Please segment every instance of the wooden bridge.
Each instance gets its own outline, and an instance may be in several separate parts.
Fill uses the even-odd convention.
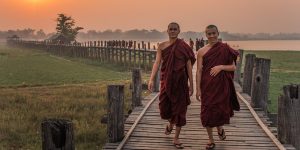
[[[235,82],[236,89],[241,107],[240,111],[236,112],[229,125],[224,125],[227,137],[225,141],[218,140],[216,128],[213,133],[216,145],[216,150],[246,150],[250,149],[261,150],[294,149],[291,145],[282,145],[277,139],[274,134],[274,128],[268,128],[269,120],[262,112],[256,111],[249,105],[249,96],[244,96],[245,94],[241,93],[241,87]],[[107,143],[102,149],[177,149],[172,145],[174,133],[165,136],[164,131],[167,122],[160,118],[158,104],[158,93],[154,93],[143,99],[143,107],[137,107],[131,115],[127,119],[125,123],[125,129],[126,135],[121,142],[111,143]],[[184,145],[186,149],[205,149],[205,145],[207,144],[208,140],[206,129],[202,127],[200,117],[200,110],[201,104],[195,98],[195,94],[191,98],[191,104],[188,108],[187,115],[187,124],[182,129],[180,136],[181,141]],[[195,75],[195,67],[193,72]]]
[[[255,54],[246,54],[243,75],[241,73],[242,57],[237,65],[237,69],[235,73],[235,82],[236,90],[241,107],[240,111],[236,112],[229,125],[224,126],[227,137],[225,141],[219,141],[217,137],[217,130],[214,131],[216,149],[225,150],[245,150],[249,149],[264,150],[286,149],[291,150],[300,149],[300,85],[288,85],[283,87],[283,94],[278,97],[278,115],[271,114],[267,111],[269,83],[270,67],[270,60],[261,58],[256,58]],[[132,105],[134,109],[124,123],[124,112],[118,110],[123,110],[124,104],[124,86],[113,86],[110,90],[108,86],[108,105],[107,130],[108,142],[102,149],[175,149],[172,143],[174,133],[168,136],[163,133],[167,122],[160,119],[158,104],[158,93],[153,93],[143,99],[141,97],[141,75],[137,72],[133,77]],[[121,64],[131,69],[136,68],[150,69],[155,59],[155,51],[151,50],[148,43],[148,50],[143,42],[136,47],[136,42],[133,42],[133,46],[128,46],[122,42],[115,42],[116,45],[111,46],[111,41],[100,41],[90,42],[79,45],[60,45],[43,42],[27,41],[18,41],[9,41],[8,44],[17,46],[41,49],[58,56],[76,57],[95,60],[101,62],[116,63]],[[187,117],[187,124],[181,130],[180,138],[186,149],[204,149],[208,139],[206,131],[202,126],[200,118],[200,102],[196,101],[195,95],[191,97],[191,104],[188,108]],[[74,142],[70,142],[61,147],[73,147],[69,149],[74,149]],[[155,90],[158,91],[159,79],[156,78]],[[54,145],[52,140],[49,140],[50,146],[44,145],[48,148]],[[68,134],[67,140],[72,141],[73,136]],[[195,77],[195,66],[193,72]],[[135,69],[133,73],[140,69]],[[242,56],[243,51],[240,50]],[[242,88],[239,84],[242,83]]]

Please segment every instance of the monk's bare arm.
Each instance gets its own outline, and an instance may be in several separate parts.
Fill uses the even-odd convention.
[[[210,75],[213,76],[217,76],[215,75],[219,74],[219,72],[224,71],[235,71],[236,69],[235,63],[233,61],[233,64],[229,65],[219,65],[212,68],[211,67]]]
[[[232,63],[234,64],[228,65],[221,65],[221,69],[224,71],[235,71],[236,70],[236,66],[234,62]]]
[[[150,78],[148,85],[148,88],[151,92],[153,89],[153,84],[155,76],[159,68],[161,61],[161,46],[162,48],[161,43],[158,47],[156,55],[156,58],[154,63],[153,66]]]
[[[189,88],[190,92],[189,95],[190,93],[190,97],[193,93],[193,80],[192,71],[192,67],[191,60],[188,60],[187,65],[187,69],[189,81],[190,85],[189,83],[190,87],[189,85],[190,90]]]
[[[200,100],[201,92],[201,88],[200,83],[201,85],[202,68],[203,57],[201,49],[200,49],[197,54],[197,63],[196,78],[196,98],[199,102]]]

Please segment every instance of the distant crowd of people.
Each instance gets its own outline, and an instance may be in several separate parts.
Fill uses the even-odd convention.
[[[196,38],[195,42],[196,40],[196,46],[195,44],[196,51],[197,51],[204,46],[205,43],[204,42],[203,38],[200,39]],[[193,50],[194,48],[194,42],[190,37],[189,41],[189,45]]]

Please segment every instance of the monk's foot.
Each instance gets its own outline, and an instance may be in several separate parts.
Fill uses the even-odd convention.
[[[166,135],[170,135],[172,133],[173,127],[168,124],[167,126],[166,124],[165,133]]]
[[[226,130],[222,129],[220,134],[218,131],[218,135],[220,140],[225,140],[226,138],[225,131]]]
[[[206,150],[213,150],[215,147],[215,143],[211,143],[211,142],[206,145]]]
[[[180,139],[174,139],[173,143],[175,147],[175,148],[180,149],[184,149],[184,148],[183,144],[178,140]]]

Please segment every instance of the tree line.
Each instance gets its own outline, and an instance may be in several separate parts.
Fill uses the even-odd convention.
[[[98,40],[120,39],[144,40],[154,40],[152,41],[166,39],[167,35],[166,31],[160,31],[153,29],[154,30],[139,29],[135,29],[124,31],[118,29],[116,30],[105,30],[103,31],[89,30],[85,32],[79,32],[77,36],[77,40],[83,41],[90,40],[95,40],[100,39]],[[279,33],[275,34],[263,33],[254,33],[256,34],[250,33],[247,34],[243,33],[237,33],[221,32],[220,34],[223,40],[228,40],[226,41],[235,40],[300,40],[300,33]],[[55,34],[55,32],[51,33],[46,33],[41,29],[37,30],[29,28],[24,29],[10,30],[4,31],[0,31],[0,39],[5,39],[10,36],[17,35],[23,39],[43,40],[48,38]],[[204,37],[203,32],[197,32],[189,31],[187,32],[182,32],[180,37],[186,39],[192,38],[193,39]]]

